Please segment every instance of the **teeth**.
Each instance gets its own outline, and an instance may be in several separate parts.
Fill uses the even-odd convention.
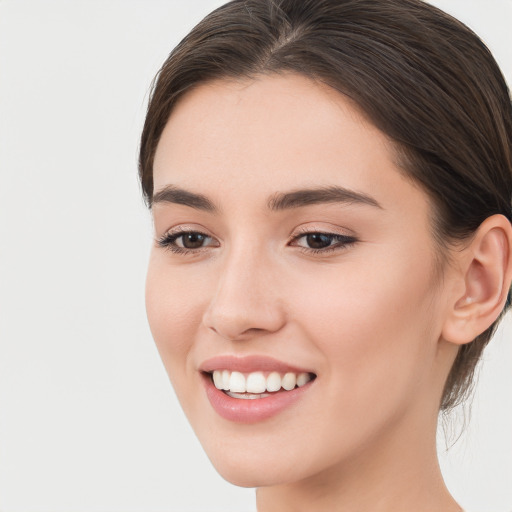
[[[263,372],[257,371],[245,375],[239,372],[226,370],[215,370],[213,373],[213,382],[216,388],[228,392],[227,394],[236,398],[245,398],[249,399],[260,398],[268,396],[265,392],[277,392],[282,388],[288,392],[296,387],[301,387],[308,383],[312,378],[309,373],[302,373],[298,374],[291,372],[282,375],[277,372],[272,372],[266,376]]]
[[[233,398],[246,399],[258,399],[270,396],[270,395],[266,393],[262,394],[238,393],[233,393],[229,391],[225,393]]]
[[[230,373],[228,370],[224,370],[222,373],[222,384],[220,388],[219,389],[225,390],[229,390]]]
[[[311,376],[307,373],[302,373],[298,375],[297,378],[296,382],[298,387],[301,387],[311,380]]]
[[[262,372],[255,372],[249,374],[246,380],[246,391],[249,393],[259,394],[266,391],[266,379]]]
[[[217,389],[223,389],[223,385],[222,372],[216,371],[213,374],[213,378],[214,384]]]
[[[276,372],[272,372],[267,378],[267,383],[266,385],[267,391],[271,392],[275,392],[280,390],[281,388],[281,378],[280,374]]]
[[[229,381],[229,391],[237,393],[244,393],[247,391],[246,386],[246,380],[243,374],[239,372],[232,372]]]
[[[297,381],[297,376],[293,373],[286,373],[282,380],[282,387],[286,390],[291,390],[295,388]]]

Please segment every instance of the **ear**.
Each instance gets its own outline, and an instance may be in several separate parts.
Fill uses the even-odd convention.
[[[509,220],[502,215],[493,215],[485,220],[478,229],[469,246],[458,252],[453,256],[458,260],[457,285],[448,305],[449,307],[442,334],[445,340],[458,345],[469,343],[488,328],[497,319],[505,304],[512,280],[512,226]]]

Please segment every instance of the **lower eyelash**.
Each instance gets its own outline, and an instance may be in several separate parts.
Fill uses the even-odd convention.
[[[167,250],[168,250],[175,254],[188,254],[192,251],[191,250],[170,244],[161,244],[160,246]]]

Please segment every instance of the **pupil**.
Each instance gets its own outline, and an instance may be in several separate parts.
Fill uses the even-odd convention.
[[[183,236],[183,243],[184,247],[190,249],[199,248],[201,247],[203,243],[205,238],[204,235],[197,233],[187,233],[187,234]]]
[[[307,242],[310,248],[318,249],[328,247],[331,243],[331,236],[323,234],[316,233],[318,234],[311,234],[307,235]]]

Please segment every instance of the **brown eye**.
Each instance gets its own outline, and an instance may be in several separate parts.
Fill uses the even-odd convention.
[[[219,246],[218,242],[212,237],[200,232],[194,231],[180,231],[175,233],[167,233],[160,239],[156,241],[160,247],[168,249],[173,252],[180,254],[189,252],[192,253],[204,248],[215,247]]]
[[[313,233],[306,235],[306,241],[309,248],[316,249],[320,249],[325,248],[330,246],[333,241],[333,236],[331,235],[320,233]]]
[[[205,242],[208,237],[200,233],[196,232],[189,232],[180,235],[176,240],[177,242],[181,239],[182,243],[177,243],[177,245],[187,249],[194,249],[201,248]]]
[[[309,232],[295,237],[290,245],[300,247],[303,251],[313,253],[324,254],[345,249],[357,242],[356,237],[332,233],[314,232]]]

